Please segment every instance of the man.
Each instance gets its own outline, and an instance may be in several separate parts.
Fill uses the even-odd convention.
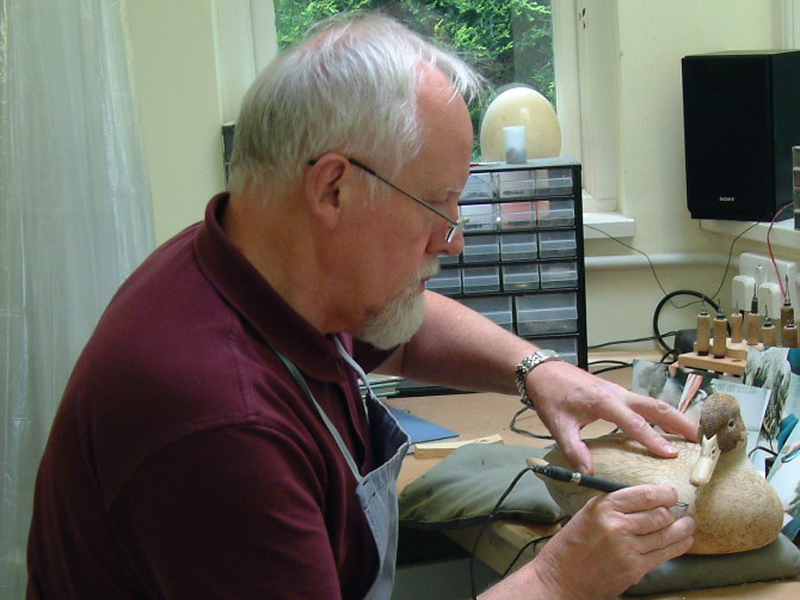
[[[662,456],[675,453],[647,422],[694,438],[694,425],[667,405],[629,392],[555,359],[452,300],[424,291],[424,282],[436,272],[438,255],[458,254],[464,245],[457,203],[469,171],[473,135],[465,101],[478,89],[479,78],[459,60],[434,48],[394,22],[374,15],[335,20],[270,65],[249,90],[238,121],[230,191],[211,200],[204,220],[159,248],[124,284],[99,323],[70,380],[40,467],[29,547],[29,598],[311,598],[389,598],[393,576],[397,526],[395,478],[408,441],[380,404],[359,394],[358,377],[370,369],[475,390],[515,393],[518,364],[523,388],[576,467],[591,472],[592,460],[579,435],[581,427],[598,418],[611,419]],[[613,493],[588,505],[545,548],[537,559],[484,594],[486,598],[602,598],[615,596],[656,565],[689,549],[694,522],[669,515],[677,494],[665,486],[644,486]]]

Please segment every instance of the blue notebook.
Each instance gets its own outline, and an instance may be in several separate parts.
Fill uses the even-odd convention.
[[[450,438],[459,436],[457,433],[436,424],[427,420],[414,415],[407,411],[390,407],[390,412],[394,415],[400,425],[408,434],[412,444]]]

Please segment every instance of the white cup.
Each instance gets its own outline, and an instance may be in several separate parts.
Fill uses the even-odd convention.
[[[506,154],[506,162],[515,164],[527,162],[526,128],[523,124],[516,126],[507,126],[503,128]]]

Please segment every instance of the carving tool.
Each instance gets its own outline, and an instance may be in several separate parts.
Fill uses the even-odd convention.
[[[704,306],[697,317],[697,340],[695,346],[695,350],[699,356],[703,356],[708,355],[710,348],[711,326],[711,318]]]
[[[579,486],[599,491],[608,493],[631,487],[630,485],[608,480],[594,476],[586,475],[555,465],[549,463],[543,459],[536,457],[532,457],[525,459],[528,466],[536,473],[555,480],[567,483],[572,483]],[[683,508],[689,506],[685,503],[677,502],[676,505]]]

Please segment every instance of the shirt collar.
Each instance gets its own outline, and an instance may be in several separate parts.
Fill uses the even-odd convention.
[[[194,244],[194,252],[201,270],[218,292],[251,327],[277,347],[305,374],[321,380],[341,381],[341,361],[332,338],[317,331],[280,296],[268,282],[233,244],[221,226],[221,219],[229,200],[229,193],[223,193],[212,198],[206,209],[204,222],[200,225]],[[340,335],[346,347],[352,347],[350,336]]]

